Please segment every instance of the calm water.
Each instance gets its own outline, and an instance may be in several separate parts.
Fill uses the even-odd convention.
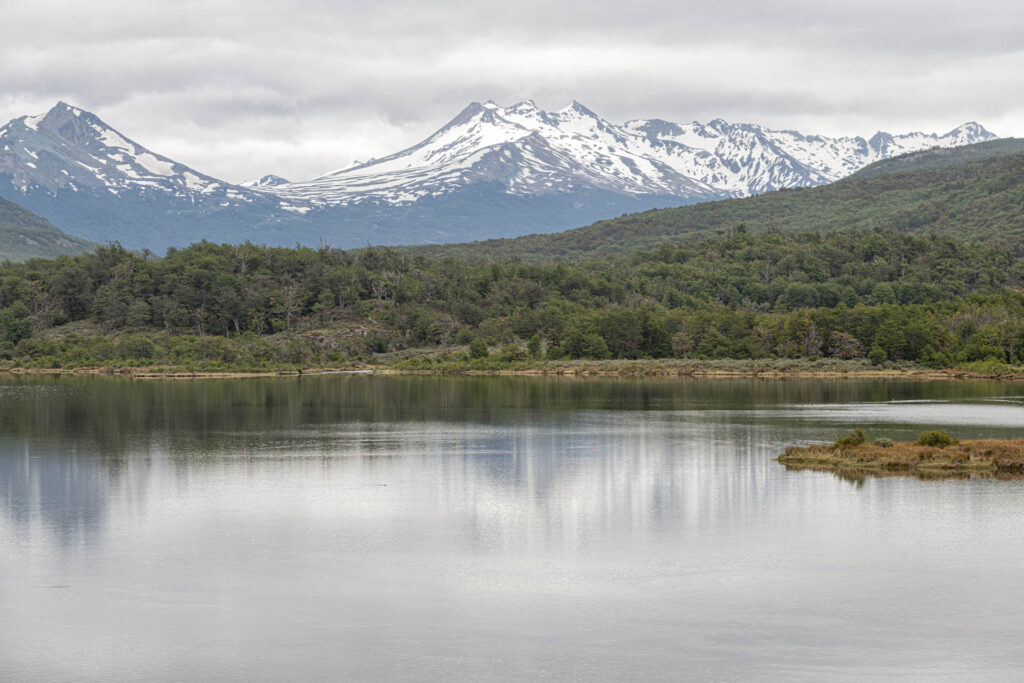
[[[848,482],[826,473],[789,472],[772,460],[787,444],[830,439],[861,424],[873,435],[905,440],[928,428],[951,425],[960,436],[1024,436],[1024,387],[1012,385],[830,381],[685,381],[327,377],[143,383],[108,379],[0,379],[0,679],[22,681],[201,680],[513,680],[846,679],[870,676],[909,680],[1022,679],[1024,669],[1024,482],[976,480],[934,482],[895,478]]]

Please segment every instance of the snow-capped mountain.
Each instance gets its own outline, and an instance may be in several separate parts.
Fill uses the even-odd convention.
[[[201,240],[295,245],[325,243],[343,247],[464,241],[567,229],[624,213],[835,181],[879,159],[936,146],[956,146],[995,138],[977,123],[965,124],[944,135],[878,133],[870,138],[830,138],[715,120],[708,123],[677,124],[655,119],[612,124],[577,102],[557,112],[545,112],[529,101],[503,108],[491,102],[472,104],[436,133],[411,148],[303,182],[291,182],[272,174],[238,185],[221,181],[143,147],[88,112],[61,102],[44,115],[18,117],[0,128],[0,196],[33,210],[67,232],[100,242],[117,240],[128,247],[159,250]]]
[[[303,182],[276,184],[265,189],[283,197],[320,206],[347,206],[368,202],[400,205],[446,195],[481,182],[498,184],[506,193],[518,196],[538,196],[592,189],[630,196],[669,196],[691,200],[748,195],[782,188],[817,185],[837,180],[879,159],[936,146],[957,146],[996,138],[976,123],[967,123],[942,136],[917,133],[895,136],[881,132],[870,138],[833,138],[773,130],[751,124],[731,124],[719,118],[708,123],[676,124],[660,120],[635,120],[619,126],[603,119],[577,102],[557,112],[542,111],[530,100],[503,109],[492,102],[472,104],[448,124],[422,142],[403,151]]]
[[[13,186],[23,193],[38,189],[56,193],[62,190],[103,192],[117,196],[124,195],[164,194],[201,204],[209,200],[232,203],[257,200],[261,196],[240,191],[237,187],[210,177],[149,150],[122,135],[92,114],[61,102],[44,115],[19,117],[0,128],[0,172],[11,173]]]
[[[287,217],[291,212],[308,210],[278,198],[221,181],[152,151],[125,136],[88,112],[61,102],[43,115],[18,117],[0,128],[0,195],[44,216],[69,232],[98,241],[117,240],[128,246],[165,246],[208,237],[207,228],[223,224],[256,226],[278,214]]]
[[[252,188],[271,187],[289,183],[290,181],[280,176],[272,174],[268,174],[254,180],[247,181],[240,183],[240,187]]]
[[[683,197],[712,196],[715,189],[680,172],[660,160],[629,148],[635,135],[606,122],[578,103],[558,112],[544,112],[528,101],[503,109],[489,102],[472,104],[448,124],[420,144],[393,155],[337,171],[309,181],[279,185],[270,190],[285,197],[329,205],[342,205],[365,202],[408,203],[427,197],[438,197],[480,182],[498,183],[510,194],[523,196],[573,192],[585,189],[594,189],[629,195],[648,194]]]
[[[820,185],[840,179],[878,160],[933,147],[952,147],[995,139],[995,135],[974,122],[964,124],[943,135],[915,133],[895,136],[880,132],[868,140],[861,137],[829,137],[803,134],[789,130],[774,130],[753,124],[731,124],[719,118],[705,124],[697,122],[681,125],[655,119],[629,121],[624,127],[643,136],[653,154],[714,188],[744,196],[785,188]]]

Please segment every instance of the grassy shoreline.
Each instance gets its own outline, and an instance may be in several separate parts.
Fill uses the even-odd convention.
[[[443,360],[435,357],[385,358],[328,367],[306,367],[287,365],[254,368],[213,366],[202,364],[162,365],[114,365],[65,368],[30,367],[0,364],[0,375],[98,375],[121,376],[137,379],[228,378],[367,373],[383,375],[586,377],[690,378],[711,379],[748,378],[769,380],[802,379],[901,379],[923,381],[989,381],[1024,382],[1024,368],[965,368],[877,367],[858,361],[808,360],[736,361],[652,360],[588,361],[521,361],[500,363],[489,361]]]
[[[306,368],[302,369],[288,368],[249,370],[211,370],[195,369],[184,366],[137,366],[113,367],[95,366],[72,368],[0,367],[0,377],[7,376],[103,376],[122,377],[134,379],[181,379],[204,378],[232,378],[310,376],[340,374],[368,374],[376,372],[374,368],[356,366],[337,368]]]
[[[1015,478],[1024,477],[1024,440],[979,439],[963,441],[940,447],[911,442],[899,442],[882,445],[874,443],[797,446],[790,447],[776,459],[788,469],[799,470],[826,471],[856,479],[868,476],[914,476],[922,478],[936,478],[978,476]]]

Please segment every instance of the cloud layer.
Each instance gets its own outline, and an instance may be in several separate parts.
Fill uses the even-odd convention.
[[[806,0],[718,3],[655,0],[491,3],[454,0],[358,2],[317,0],[287,3],[264,0],[190,0],[175,2],[38,0],[6,6],[0,33],[0,120],[45,111],[59,99],[88,109],[140,143],[210,174],[235,182],[273,172],[297,181],[414,143],[443,124],[472,100],[493,99],[503,105],[531,97],[542,107],[557,109],[576,99],[615,122],[644,116],[683,121],[719,117],[826,134],[871,134],[877,130],[943,132],[966,120],[977,120],[1000,135],[1024,135],[1024,105],[1017,96],[1024,81],[1024,13],[1008,1],[982,0],[969,3],[864,0],[834,4]]]

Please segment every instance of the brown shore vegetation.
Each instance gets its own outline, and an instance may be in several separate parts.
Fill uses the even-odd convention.
[[[1017,478],[1024,476],[1024,439],[980,439],[960,441],[941,447],[912,442],[844,444],[840,442],[832,445],[791,446],[777,460],[789,469],[802,470],[829,471],[847,478],[858,479],[867,476],[917,476],[923,478],[982,476]]]
[[[1024,371],[984,372],[955,368],[941,369],[919,368],[878,368],[863,364],[784,361],[761,363],[746,361],[627,360],[593,361],[527,362],[476,366],[468,363],[420,365],[389,359],[382,362],[366,362],[334,367],[317,367],[285,366],[256,369],[216,368],[170,365],[87,366],[67,368],[23,367],[0,363],[0,375],[103,375],[128,377],[136,379],[229,378],[361,373],[394,375],[585,377],[740,379],[786,380],[791,379],[895,379],[917,381],[985,381],[1024,382]]]
[[[196,370],[175,366],[135,366],[116,368],[105,367],[57,368],[25,368],[0,366],[0,376],[7,375],[81,376],[100,376],[121,377],[133,379],[193,379],[216,378],[224,379],[266,377],[289,377],[344,374],[374,374],[374,369],[362,366],[356,366],[341,368],[319,368],[297,369],[284,368],[264,371]]]

